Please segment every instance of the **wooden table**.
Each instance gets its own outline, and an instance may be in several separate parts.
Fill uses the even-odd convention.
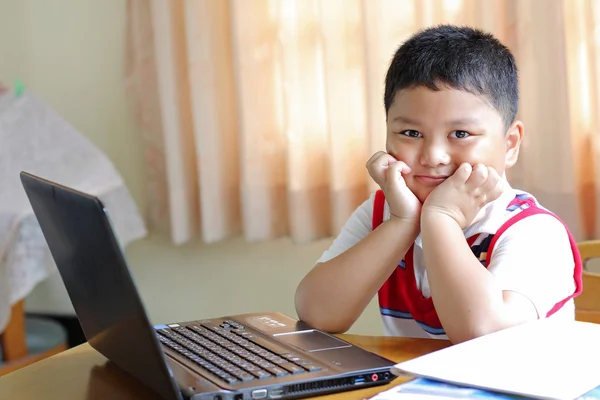
[[[31,365],[0,378],[0,400],[16,399],[23,400],[85,400],[128,400],[138,399],[142,400],[159,399],[156,395],[143,385],[114,366],[105,364],[108,360],[86,343]],[[449,342],[445,340],[397,338],[350,335],[339,335],[345,340],[397,362],[407,360],[449,346]],[[399,377],[389,385],[318,397],[322,399],[364,399],[407,380]]]

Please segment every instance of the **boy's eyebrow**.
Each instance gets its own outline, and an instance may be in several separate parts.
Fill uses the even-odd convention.
[[[460,125],[479,124],[480,122],[481,121],[477,118],[472,118],[466,117],[468,118],[462,118],[454,120],[447,121],[447,125]]]
[[[480,120],[478,118],[470,117],[466,117],[448,121],[445,125],[462,125],[479,124]],[[394,122],[400,122],[411,125],[416,125],[416,126],[420,125],[419,121],[403,116],[398,116],[393,119]]]
[[[399,116],[393,119],[394,122],[402,122],[411,125],[420,125],[418,121],[411,119],[407,117],[401,116]]]

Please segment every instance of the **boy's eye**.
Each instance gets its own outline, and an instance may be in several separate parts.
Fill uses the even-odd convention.
[[[420,132],[413,130],[404,130],[406,131],[401,131],[400,134],[403,135],[411,137],[417,138],[422,136]]]
[[[454,138],[461,139],[469,137],[470,135],[469,133],[465,131],[457,130],[458,131],[454,131],[449,135]]]

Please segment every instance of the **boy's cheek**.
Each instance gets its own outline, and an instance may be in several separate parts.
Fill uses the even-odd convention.
[[[386,151],[389,155],[393,156],[396,160],[400,160],[399,159],[397,152],[393,149],[392,149],[388,146],[386,146]]]
[[[396,159],[396,160],[401,161],[407,164],[411,169],[414,168],[414,157],[413,157],[409,154],[404,153],[395,149],[387,147],[386,152]]]

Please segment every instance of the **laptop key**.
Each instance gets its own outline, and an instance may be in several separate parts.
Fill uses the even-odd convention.
[[[290,363],[286,363],[278,365],[280,366],[278,367],[283,368],[293,374],[298,374],[303,373],[306,371],[304,369],[294,364]]]
[[[255,337],[249,340],[257,345],[262,347],[277,355],[286,354],[284,353],[289,353],[289,350],[284,348],[273,342],[258,336]]]
[[[223,380],[227,381],[228,378],[234,378],[230,374],[218,368],[214,367],[208,367],[207,369],[215,375],[222,379]]]
[[[243,325],[240,324],[232,320],[227,320],[222,323],[225,324],[226,324],[238,329],[242,329],[244,328]]]
[[[232,368],[233,369],[228,370],[229,373],[237,377],[244,382],[253,380],[254,378],[252,375],[241,369],[236,367]]]
[[[289,373],[285,370],[281,368],[273,366],[274,367],[268,367],[264,369],[276,377],[286,376]]]
[[[246,382],[254,380],[254,376],[250,375],[252,374],[244,373],[240,373],[242,374],[237,375],[239,379],[243,382]]]
[[[264,369],[270,368],[275,366],[271,363],[266,361],[259,360],[261,361],[256,362],[257,365]]]
[[[268,358],[269,361],[275,364],[280,364],[287,363],[287,360],[284,359],[280,357],[276,356],[277,357]]]
[[[272,375],[268,372],[261,369],[258,369],[254,371],[251,373],[259,379],[265,379],[271,377]]]

